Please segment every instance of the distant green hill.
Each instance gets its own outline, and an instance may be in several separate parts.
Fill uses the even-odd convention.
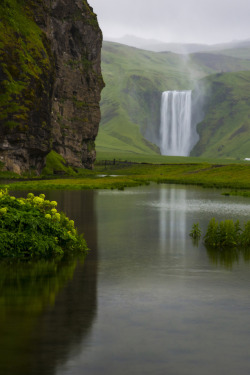
[[[243,108],[241,90],[247,90],[247,84],[243,79],[247,79],[248,73],[242,73],[238,76],[230,73],[224,76],[221,72],[250,71],[250,60],[242,58],[242,49],[237,49],[239,53],[239,59],[236,52],[234,56],[226,55],[225,51],[218,51],[211,53],[195,53],[187,56],[166,52],[159,53],[142,50],[111,42],[104,42],[102,53],[102,70],[106,86],[102,93],[102,100],[101,104],[102,118],[96,144],[97,152],[107,152],[157,155],[160,151],[157,147],[158,141],[158,131],[160,123],[160,115],[161,93],[166,90],[175,90],[193,89],[200,79],[201,84],[211,88],[210,94],[216,97],[216,87],[223,86],[223,100],[227,102],[231,100],[231,92],[239,92],[239,101],[237,109]],[[212,138],[215,131],[209,133],[209,128],[215,126],[216,120],[219,116],[214,108],[221,110],[218,103],[208,96],[206,109],[206,132],[203,123],[199,127],[200,141],[193,152],[195,156],[206,155],[206,144],[214,143],[212,139],[208,142],[206,138],[208,133]],[[224,145],[225,153],[221,151],[215,155],[225,156],[231,153],[237,156],[235,152]],[[226,109],[223,115],[227,119]],[[236,115],[234,121],[240,121]],[[211,79],[203,79],[211,75]],[[238,126],[238,122],[235,126],[236,131]],[[218,149],[222,145],[216,145]],[[214,73],[221,73],[215,76]]]

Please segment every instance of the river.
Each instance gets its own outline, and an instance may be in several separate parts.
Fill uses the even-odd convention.
[[[84,233],[91,250],[84,261],[73,259],[55,262],[39,262],[34,265],[0,264],[0,373],[24,375],[119,375],[136,374],[171,375],[250,374],[249,348],[250,344],[250,265],[248,252],[241,255],[234,251],[220,252],[209,252],[204,246],[202,240],[195,244],[189,235],[193,224],[198,222],[204,233],[210,219],[239,219],[243,223],[250,219],[250,200],[240,197],[222,196],[218,190],[172,185],[152,185],[146,187],[130,188],[123,191],[111,190],[89,191],[48,191],[45,198],[58,201],[59,209],[64,210],[75,222],[79,231]]]

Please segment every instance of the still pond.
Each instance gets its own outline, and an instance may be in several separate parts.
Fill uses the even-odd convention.
[[[152,185],[146,187],[132,188],[121,191],[114,190],[86,191],[48,191],[45,198],[58,201],[59,209],[65,211],[75,222],[79,232],[83,232],[91,250],[85,259],[72,259],[49,262],[42,261],[32,264],[0,263],[0,374],[16,375],[147,375],[187,375],[236,374],[245,375],[250,373],[250,255],[246,252],[240,255],[236,251],[216,252],[208,251],[201,241],[195,245],[189,235],[193,223],[199,223],[204,233],[210,219],[239,219],[243,223],[250,219],[250,202],[247,198],[222,196],[221,191],[174,185]],[[19,197],[25,193],[15,192]]]

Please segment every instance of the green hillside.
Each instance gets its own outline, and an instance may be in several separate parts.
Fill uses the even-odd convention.
[[[250,157],[250,71],[229,73],[212,75],[203,80],[208,90],[206,101],[205,114],[205,119],[196,127],[201,138],[192,151],[191,156],[214,157],[228,157],[241,158]]]
[[[224,54],[220,50],[215,53],[197,53],[190,55],[190,59],[199,66],[203,68],[206,72],[211,74],[215,72],[219,72],[221,73],[226,72],[230,72],[250,70],[250,60],[245,59],[245,57],[241,57],[240,50],[238,56],[236,51],[234,55],[227,54],[229,55]]]
[[[151,52],[111,42],[104,42],[102,53],[102,70],[106,86],[102,93],[102,100],[101,104],[102,118],[96,144],[97,154],[105,152],[158,155],[159,151],[157,147],[160,117],[161,92],[167,90],[180,90],[193,89],[201,79],[201,83],[211,84],[211,95],[214,95],[217,79],[224,77],[213,74],[215,73],[245,71],[250,71],[250,60],[241,57],[240,49],[236,49],[239,53],[238,58],[236,51],[234,56],[226,55],[221,50],[214,53],[195,53],[188,56],[179,55],[169,52]],[[222,85],[227,84],[222,98],[230,103],[231,93],[227,99],[228,92],[239,92],[239,101],[237,109],[240,110],[240,106],[245,108],[241,101],[241,91],[246,89],[247,83],[243,83],[244,79],[237,79],[235,75],[229,73],[225,77],[226,83],[218,81]],[[192,154],[199,156],[205,152],[204,134],[209,133],[211,137],[215,133],[208,130],[203,132],[203,124],[198,128],[202,138]],[[213,112],[213,125],[220,114],[215,115],[215,107],[210,104],[209,96],[207,96],[208,104],[205,109]],[[242,126],[239,117],[245,117],[241,114],[234,117],[235,131]],[[222,156],[237,155],[232,149],[228,149]],[[211,80],[204,81],[204,77],[211,76]],[[206,121],[206,127],[214,126]],[[223,118],[227,119],[226,112]],[[218,149],[222,145],[216,145]],[[225,146],[221,148],[226,150]],[[222,155],[221,151],[218,155]]]

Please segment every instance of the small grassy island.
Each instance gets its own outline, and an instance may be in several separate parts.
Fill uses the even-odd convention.
[[[83,237],[78,234],[74,225],[74,221],[69,219],[64,213],[58,213],[56,207],[58,202],[46,200],[44,194],[35,197],[33,193],[29,193],[26,198],[17,198],[10,196],[7,190],[0,190],[0,257],[34,258],[37,257],[48,257],[79,252],[83,253],[87,251],[87,246]]]

